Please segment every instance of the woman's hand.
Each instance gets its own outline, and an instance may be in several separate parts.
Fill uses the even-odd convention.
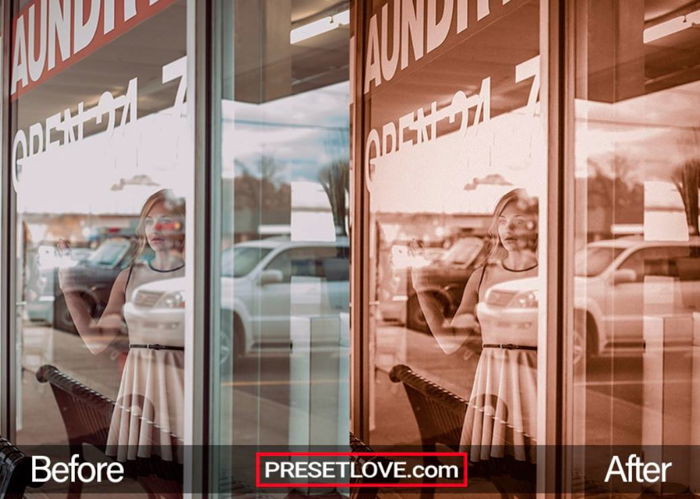
[[[461,338],[462,340],[462,344],[466,347],[464,351],[464,359],[469,360],[473,358],[478,358],[481,352],[481,348],[482,342],[480,334],[480,326],[474,315],[470,313],[462,313],[454,317],[451,324],[456,331],[462,331],[465,336]]]
[[[111,313],[102,316],[96,323],[97,327],[102,329],[117,330],[121,332],[126,332],[126,326],[122,317],[120,314]]]
[[[411,266],[409,270],[410,274],[411,282],[413,289],[418,293],[430,290],[430,284],[425,272],[422,268],[418,268]],[[408,253],[412,261],[415,260],[418,253],[418,249],[420,248],[420,244],[414,239],[408,244]]]
[[[62,293],[76,292],[80,290],[80,284],[79,280],[75,274],[75,270],[69,267],[66,267],[58,269],[58,280],[59,288],[64,292]]]
[[[62,267],[58,269],[58,284],[60,289],[65,293],[75,291],[79,291],[78,281],[76,278],[75,272],[69,267]],[[56,244],[56,252],[59,257],[63,257],[69,255],[71,250],[69,241],[61,238]]]
[[[456,329],[466,329],[475,331],[479,332],[480,328],[479,324],[474,315],[470,313],[464,313],[457,315],[452,319],[451,326]]]
[[[410,270],[411,283],[414,290],[418,293],[424,292],[430,290],[430,285],[429,281],[426,277],[425,273],[419,268],[411,267]]]

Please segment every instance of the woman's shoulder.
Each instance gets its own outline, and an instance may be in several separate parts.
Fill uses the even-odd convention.
[[[120,271],[119,276],[123,275],[127,276],[134,272],[135,270],[139,269],[143,269],[145,263],[141,262],[133,262],[126,266]]]
[[[486,262],[482,264],[475,267],[474,268],[468,280],[468,284],[477,288],[481,282],[484,278],[484,276],[487,272],[487,268],[490,265]]]
[[[484,274],[490,271],[490,268],[493,267],[493,262],[489,261],[485,261],[475,267],[472,273],[472,275],[482,276]]]
[[[143,262],[133,262],[122,269],[118,275],[117,280],[120,280],[127,284],[135,273],[139,273],[144,271],[147,269],[147,265]]]

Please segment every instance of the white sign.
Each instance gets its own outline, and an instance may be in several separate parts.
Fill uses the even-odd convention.
[[[377,88],[384,82],[389,81],[400,71],[409,67],[412,46],[413,60],[418,61],[442,45],[447,38],[454,20],[457,34],[469,29],[468,14],[468,7],[471,0],[443,0],[443,9],[438,15],[438,0],[390,0],[381,7],[381,12],[370,17],[368,27],[367,44],[367,53],[365,65],[364,94],[368,93],[373,83]],[[489,0],[476,0],[476,14],[477,24],[490,14]],[[392,5],[391,22],[392,29],[391,36],[392,43],[389,47],[389,5]],[[502,0],[503,5],[511,0]]]

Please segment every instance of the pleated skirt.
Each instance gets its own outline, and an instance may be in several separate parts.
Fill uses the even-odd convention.
[[[172,462],[182,463],[182,446],[184,402],[184,351],[135,348],[129,351],[123,372],[115,408],[112,417],[107,439],[106,454],[121,462],[152,458]]]
[[[496,458],[511,457],[518,461],[535,462],[535,444],[537,389],[536,371],[537,352],[530,350],[491,348],[485,348],[481,353],[477,366],[474,383],[465,417],[460,443],[460,449],[468,453],[470,461],[477,462]]]

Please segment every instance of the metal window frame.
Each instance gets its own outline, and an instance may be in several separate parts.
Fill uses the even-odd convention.
[[[2,135],[2,156],[7,167],[3,169],[1,178],[0,207],[1,214],[0,225],[2,236],[0,243],[0,368],[0,431],[13,441],[15,437],[16,415],[16,315],[17,299],[15,291],[16,277],[16,266],[13,260],[16,246],[16,207],[10,172],[11,162],[10,132],[14,118],[11,113],[10,86],[9,80],[11,63],[10,50],[13,32],[11,23],[13,7],[13,0],[3,0],[1,6],[2,12],[3,54],[1,71],[2,83],[2,119],[0,131]]]
[[[369,345],[365,334],[369,331],[369,315],[365,309],[365,304],[369,296],[369,280],[364,278],[368,268],[369,240],[369,199],[364,170],[364,144],[363,131],[366,118],[364,111],[362,85],[356,83],[364,79],[364,58],[366,49],[362,40],[365,40],[363,18],[369,9],[367,3],[361,0],[353,0],[351,4],[352,46],[350,52],[352,58],[351,65],[355,70],[351,72],[352,132],[352,153],[350,173],[351,204],[350,251],[351,270],[350,293],[351,304],[350,325],[351,342],[350,383],[351,428],[354,434],[369,443],[369,372],[370,368]]]
[[[201,492],[186,494],[192,497],[206,497],[208,490],[208,455],[204,451],[209,441],[210,364],[210,334],[194,334],[198,331],[210,332],[211,318],[208,305],[212,296],[212,263],[213,239],[209,237],[214,203],[211,198],[213,171],[209,166],[212,158],[211,132],[212,100],[210,89],[212,84],[212,50],[210,39],[212,12],[210,2],[187,0],[187,40],[188,118],[192,140],[193,176],[192,188],[188,193],[186,263],[191,279],[187,280],[188,292],[192,299],[186,313],[185,394],[185,441],[188,447],[185,462],[184,490]],[[0,244],[0,432],[11,439],[16,437],[17,374],[16,341],[17,275],[16,244],[17,240],[16,219],[16,196],[13,190],[9,168],[4,168],[1,179],[0,206],[0,229],[3,235]],[[11,163],[11,131],[14,120],[9,93],[9,80],[11,59],[12,13],[17,0],[4,0],[0,5],[2,12],[3,53],[2,66],[2,152],[5,166]]]
[[[190,124],[193,165],[193,180],[188,199],[191,203],[187,211],[186,264],[193,278],[187,280],[188,296],[192,297],[186,312],[185,388],[185,443],[190,451],[185,460],[183,489],[191,497],[207,497],[210,486],[208,472],[210,457],[208,451],[210,432],[211,371],[210,367],[211,331],[212,267],[212,252],[215,247],[210,236],[214,214],[210,197],[214,177],[212,169],[212,119],[214,97],[211,91],[214,77],[212,69],[213,57],[211,30],[213,11],[212,1],[187,0],[187,41],[188,115]]]
[[[567,471],[567,445],[571,440],[573,365],[567,360],[572,359],[574,335],[566,333],[573,330],[573,258],[574,182],[571,140],[572,127],[573,83],[571,61],[573,27],[568,3],[557,0],[540,0],[540,30],[542,61],[543,88],[547,96],[542,101],[546,127],[547,166],[546,243],[546,311],[545,320],[546,348],[540,353],[539,362],[538,384],[546,390],[540,394],[538,409],[540,426],[538,434],[543,440],[538,443],[543,446],[543,459],[537,471],[538,490],[556,491],[555,497],[563,496],[569,487],[569,475]]]

